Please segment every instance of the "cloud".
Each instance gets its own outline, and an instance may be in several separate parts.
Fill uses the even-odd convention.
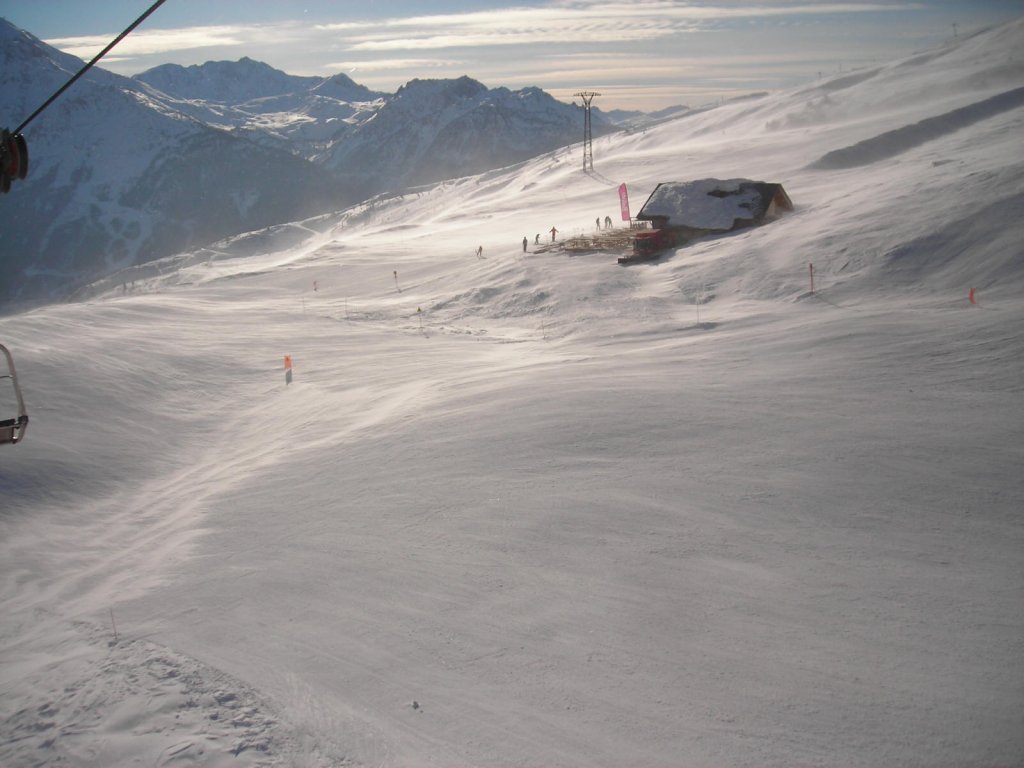
[[[363,72],[367,73],[398,70],[407,71],[429,68],[452,68],[465,67],[468,62],[448,59],[404,58],[402,59],[386,59],[376,60],[331,62],[327,65],[330,69],[348,72]]]
[[[480,48],[498,45],[537,45],[542,43],[535,31],[525,30],[517,31],[505,30],[499,33],[480,31],[474,33],[464,32],[456,34],[425,35],[409,37],[364,40],[353,44],[348,48],[352,51],[381,51],[465,48]],[[580,39],[588,44],[619,42],[637,42],[669,37],[675,34],[674,30],[662,28],[635,28],[631,29],[591,29],[579,33]]]
[[[122,60],[135,56],[152,55],[197,48],[241,46],[249,42],[248,36],[242,33],[242,28],[230,26],[204,26],[178,29],[137,31],[119,42],[115,49],[118,59]],[[65,52],[88,60],[101,51],[115,36],[84,36],[50,39],[47,43]]]
[[[493,86],[539,86],[550,92],[604,82],[608,88],[629,82],[636,88],[677,88],[685,81],[693,92],[707,85],[731,96],[745,77],[757,89],[780,87],[845,59],[835,45],[804,34],[795,45],[791,24],[809,22],[820,31],[847,28],[851,17],[921,8],[920,2],[811,2],[807,0],[720,0],[703,4],[671,0],[552,0],[543,5],[390,17],[385,3],[382,17],[311,23],[308,19],[264,24],[213,25],[176,29],[138,29],[120,43],[103,64],[126,75],[160,63],[194,64],[214,58],[252,57],[295,75],[329,75],[340,71],[363,74],[359,81],[378,90],[392,90],[428,69],[435,78],[467,74]],[[49,40],[52,45],[85,59],[93,57],[114,34]],[[858,42],[859,58],[871,42]],[[368,3],[366,14],[379,7]]]
[[[812,15],[817,16],[905,10],[921,7],[919,3],[867,3],[763,2],[756,4],[720,2],[716,5],[696,5],[668,0],[641,0],[637,2],[604,2],[600,0],[564,0],[537,7],[514,7],[457,13],[434,14],[317,24],[295,21],[261,25],[203,26],[175,29],[138,29],[119,43],[116,49],[119,60],[203,48],[298,44],[362,52],[529,45],[555,39],[560,43],[644,42],[693,31],[709,23]],[[81,58],[90,58],[112,39],[112,35],[69,37],[46,40],[52,45]]]

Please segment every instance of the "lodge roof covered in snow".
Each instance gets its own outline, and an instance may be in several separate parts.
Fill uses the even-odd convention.
[[[709,232],[728,231],[736,228],[761,224],[793,209],[793,205],[781,184],[743,179],[704,179],[686,182],[665,182],[658,184],[638,214],[636,219],[651,221],[658,227],[681,228]]]

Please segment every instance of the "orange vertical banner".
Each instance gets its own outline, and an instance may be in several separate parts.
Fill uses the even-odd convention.
[[[976,305],[977,303],[975,295],[975,289],[973,286],[969,291],[969,301],[972,305]]]

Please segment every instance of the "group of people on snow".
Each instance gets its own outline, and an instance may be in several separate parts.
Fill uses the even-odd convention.
[[[528,237],[524,235],[522,242],[523,253],[526,253],[529,244]],[[553,226],[550,231],[551,238],[551,242],[554,243],[558,232],[557,228]],[[539,233],[535,235],[534,241],[534,245],[540,245],[540,239],[541,235]]]
[[[610,216],[605,215],[602,228],[602,221],[599,216],[595,221],[597,229],[610,229],[614,226]],[[549,231],[551,238],[551,243],[556,242],[556,237],[559,231],[554,225]],[[528,250],[529,242],[528,236],[524,236],[522,240],[522,249],[525,254]],[[477,258],[483,258],[483,246],[478,246],[476,253]],[[539,246],[541,242],[539,233],[534,236],[534,245]]]

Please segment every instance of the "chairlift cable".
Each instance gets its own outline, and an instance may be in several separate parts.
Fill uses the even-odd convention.
[[[50,105],[115,46],[160,7],[167,0],[158,0],[99,53],[81,69],[43,104],[37,109],[12,132],[15,135],[20,134],[24,128]]]

